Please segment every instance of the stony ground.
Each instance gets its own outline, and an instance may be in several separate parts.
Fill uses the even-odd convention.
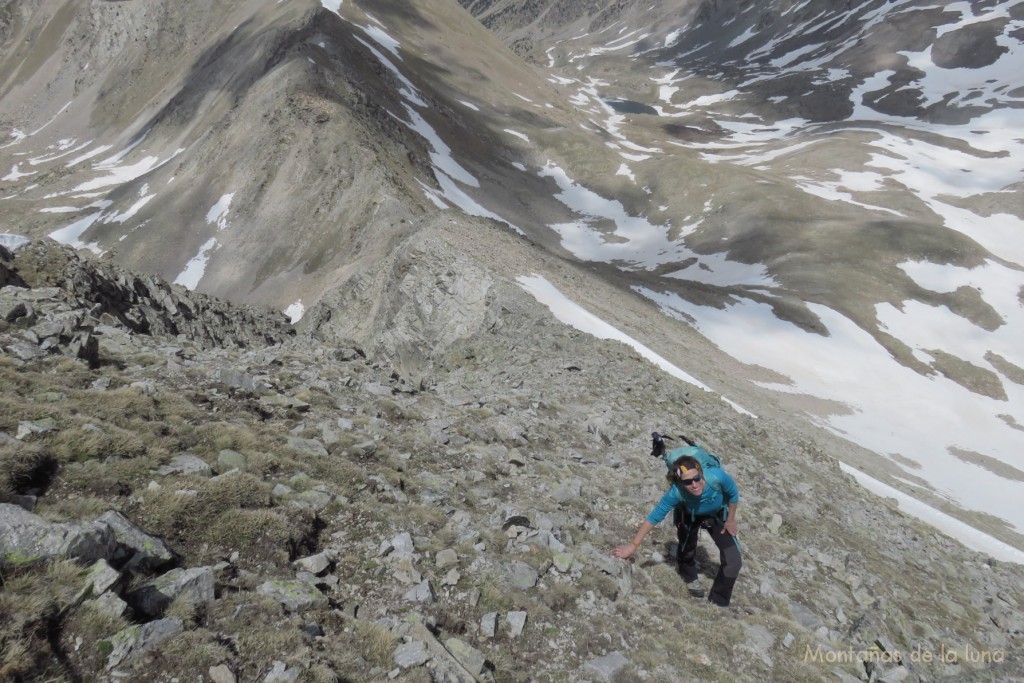
[[[557,322],[495,268],[460,268],[464,255],[441,241],[411,242],[395,256],[396,278],[358,282],[334,309],[314,311],[298,334],[270,312],[234,307],[39,243],[2,256],[0,303],[0,525],[3,529],[0,678],[7,680],[411,681],[710,680],[1015,680],[1024,678],[1021,567],[995,562],[962,547],[862,491],[829,457],[826,442],[772,417],[742,416],[715,396],[670,378],[621,344],[596,340]],[[697,437],[721,456],[741,487],[740,533],[745,563],[732,607],[723,611],[686,595],[670,558],[671,530],[660,528],[630,564],[611,557],[664,489],[663,466],[647,454],[651,427]],[[430,347],[422,339],[446,320],[462,327]],[[703,579],[708,585],[718,565],[712,545],[704,538]],[[439,282],[449,305],[430,306]]]

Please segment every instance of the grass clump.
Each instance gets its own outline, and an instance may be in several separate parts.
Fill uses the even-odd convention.
[[[15,680],[38,675],[45,679],[59,674],[55,654],[50,642],[50,634],[58,629],[66,611],[71,605],[79,589],[84,585],[87,569],[71,560],[60,560],[41,566],[30,567],[0,575],[0,667],[0,681]]]
[[[2,441],[0,445],[0,495],[20,494],[34,488],[40,488],[48,481],[57,467],[57,462],[51,455],[35,444],[10,441]]]
[[[357,621],[353,630],[356,649],[365,660],[377,666],[387,668],[393,663],[392,658],[396,645],[397,637],[384,627],[371,622],[363,621]]]
[[[281,565],[314,551],[317,528],[315,515],[294,507],[282,509],[242,509],[225,511],[192,543],[207,546],[205,553],[212,560],[220,559],[236,550],[244,562],[257,565],[267,563]]]
[[[110,652],[109,645],[101,646],[101,642],[105,641],[130,625],[127,618],[102,611],[94,600],[88,600],[78,608],[70,612],[63,625],[60,641],[64,651],[68,654],[73,665],[79,670],[100,671],[105,665],[105,661]]]
[[[244,544],[246,535],[257,531],[255,523],[273,521],[273,516],[255,517],[243,511],[267,509],[271,506],[270,486],[250,474],[238,472],[230,475],[206,480],[196,485],[194,480],[181,483],[192,487],[190,493],[177,492],[170,481],[158,489],[144,491],[138,517],[149,532],[185,548],[196,549],[205,540],[216,539],[218,548],[210,549],[210,553],[228,548],[237,543]],[[273,524],[272,530],[281,527]]]
[[[138,432],[125,430],[114,426],[101,427],[86,423],[75,427],[59,431],[47,444],[52,453],[62,462],[77,462],[115,457],[131,459],[146,454],[148,444],[140,437]]]

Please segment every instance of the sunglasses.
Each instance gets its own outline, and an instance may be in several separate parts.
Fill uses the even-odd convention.
[[[698,474],[689,479],[681,478],[679,480],[682,485],[686,486],[702,481],[702,474]]]

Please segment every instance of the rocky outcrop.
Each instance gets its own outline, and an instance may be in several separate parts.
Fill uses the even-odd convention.
[[[283,313],[257,306],[228,306],[225,302],[149,276],[135,275],[110,262],[87,261],[73,249],[48,240],[39,240],[22,246],[12,257],[2,259],[10,270],[6,285],[17,285],[11,290],[0,290],[0,307],[7,306],[6,321],[30,325],[39,319],[59,319],[61,328],[43,330],[50,334],[39,339],[42,346],[53,335],[63,335],[62,342],[80,332],[98,336],[97,328],[107,326],[139,334],[187,337],[191,342],[207,346],[233,346],[244,347],[277,343],[292,336],[294,332]],[[24,311],[13,311],[20,300],[25,307]],[[87,315],[68,313],[73,309],[88,311]],[[36,295],[25,293],[23,287],[29,287]]]
[[[305,333],[324,343],[337,344],[353,343],[372,357],[388,364],[413,388],[417,388],[431,373],[431,366],[461,342],[481,333],[501,328],[512,311],[527,318],[527,296],[520,288],[498,279],[463,255],[448,248],[428,230],[422,230],[404,242],[379,272],[360,276],[344,288],[327,295],[304,318],[300,326]]]

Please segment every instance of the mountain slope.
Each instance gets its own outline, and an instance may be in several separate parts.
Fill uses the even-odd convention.
[[[349,342],[305,336],[265,345],[281,329],[217,302],[220,312],[251,332],[243,346],[190,335],[142,334],[106,315],[94,292],[130,294],[133,275],[43,242],[0,253],[5,270],[33,288],[5,287],[1,293],[0,525],[3,529],[0,638],[6,675],[22,679],[172,680],[183,676],[264,680],[274,670],[302,680],[457,680],[874,680],[1010,680],[1024,674],[1020,653],[1021,569],[966,550],[858,487],[829,456],[831,436],[802,434],[783,422],[740,414],[716,396],[666,375],[627,346],[571,331],[506,277],[486,266],[452,273],[452,265],[471,262],[476,246],[425,234],[413,236],[395,252],[405,279],[386,279],[383,293],[353,283],[366,300],[417,301],[396,291],[434,292],[432,283],[455,277],[488,302],[484,315],[501,315],[437,351],[429,374],[417,388]],[[732,608],[725,610],[685,597],[670,557],[671,529],[658,530],[633,564],[611,558],[609,549],[629,536],[663,489],[663,464],[647,456],[653,404],[662,428],[685,429],[716,450],[740,483],[744,566]],[[94,370],[52,329],[70,313],[97,339]],[[27,544],[26,528],[38,536],[107,539],[62,550]],[[469,321],[479,310],[469,296],[437,312],[436,323]],[[490,252],[512,240],[500,227],[469,224]],[[182,305],[213,301],[151,279],[154,291],[168,291]],[[409,316],[390,315],[392,339],[421,333]],[[718,569],[713,547],[705,537],[699,559],[704,582]],[[62,260],[99,288],[67,289]],[[544,275],[570,279],[580,272],[561,263]],[[62,559],[66,554],[92,564],[93,573]],[[154,302],[139,298],[140,315]]]
[[[820,426],[850,441],[829,447],[846,464],[1020,549],[1024,539],[1015,493],[1024,474],[1020,459],[1024,404],[1020,226],[1019,87],[1014,65],[1022,22],[1019,1],[950,5],[941,11],[924,2],[859,2],[463,3],[510,44],[508,48],[453,0],[415,2],[226,3],[198,12],[168,4],[105,3],[94,8],[38,3],[4,4],[0,115],[12,135],[0,149],[0,204],[13,231],[99,251],[199,291],[286,309],[325,339],[356,338],[414,387],[429,378],[439,350],[500,319],[488,298],[459,276],[488,266],[512,283],[561,263],[582,268],[556,286],[588,311],[636,338],[702,383],[761,416]],[[398,286],[416,261],[398,246],[420,236],[480,245],[425,291]],[[492,221],[509,234],[502,253],[490,254],[472,227]],[[467,305],[464,320],[447,307]]]

